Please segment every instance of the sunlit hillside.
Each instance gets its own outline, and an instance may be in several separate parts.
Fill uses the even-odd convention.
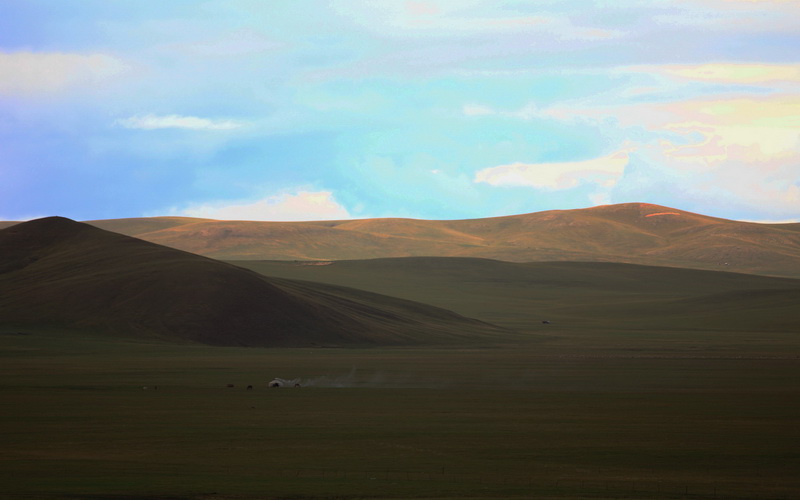
[[[515,262],[552,261],[602,261],[729,271],[782,276],[800,276],[800,224],[762,224],[721,219],[656,205],[632,203],[573,210],[558,210],[503,217],[447,221],[404,219],[380,219],[304,222],[219,221],[176,217],[91,221],[98,227],[214,258],[232,260],[341,260],[415,256],[479,257]]]

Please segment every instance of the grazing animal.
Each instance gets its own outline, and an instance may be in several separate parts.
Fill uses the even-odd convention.
[[[233,384],[227,384],[226,388],[227,387],[229,388],[233,388],[236,386]]]
[[[253,388],[253,386],[252,385],[248,385],[247,388],[247,390],[252,390]]]

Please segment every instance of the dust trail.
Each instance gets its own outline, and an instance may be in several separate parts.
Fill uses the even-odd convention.
[[[335,387],[339,388],[356,387],[375,387],[387,385],[385,376],[377,372],[366,379],[357,376],[357,370],[354,366],[347,374],[335,376],[329,376],[327,375],[310,379],[305,384],[311,387]]]
[[[417,388],[441,388],[450,385],[448,383],[427,378],[422,378],[417,375],[387,374],[380,372],[367,374],[354,367],[348,373],[339,375],[325,375],[306,379],[302,378],[287,379],[277,378],[273,380],[280,382],[282,387],[293,387],[297,386],[304,387],[347,388],[359,387],[363,388],[372,387]]]

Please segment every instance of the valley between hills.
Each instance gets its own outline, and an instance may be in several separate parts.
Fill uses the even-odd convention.
[[[515,498],[794,499],[800,490],[797,444],[800,434],[800,224],[760,224],[723,220],[656,205],[628,204],[466,221],[373,220],[283,223],[205,220],[167,217],[82,222],[56,217],[0,225],[0,429],[0,498],[258,499],[267,498]],[[299,381],[303,388],[269,389],[273,377]]]
[[[800,239],[800,224],[771,225],[728,221],[649,204],[628,204],[464,221],[431,221],[394,219],[284,223],[155,218],[78,222],[56,217],[10,225],[0,232],[0,254],[3,258],[0,288],[2,322],[11,326],[35,324],[110,332],[118,335],[215,345],[275,347],[413,345],[485,345],[513,342],[528,335],[550,336],[558,327],[573,330],[799,331],[800,323]]]

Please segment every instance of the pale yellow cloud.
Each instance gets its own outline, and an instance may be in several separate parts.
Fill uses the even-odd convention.
[[[605,134],[622,139],[634,134],[638,137],[631,155],[644,168],[660,172],[660,176],[672,179],[675,187],[687,196],[717,198],[729,203],[732,198],[740,205],[762,208],[767,204],[775,214],[796,213],[800,204],[800,94],[783,92],[765,94],[751,94],[704,97],[666,102],[641,102],[627,105],[607,106],[575,102],[536,110],[535,115],[570,122],[591,123],[603,128]],[[527,177],[534,170],[516,167],[490,172],[496,185],[502,182],[546,186],[567,185],[566,181],[556,181],[558,168],[553,169],[550,175],[531,180]],[[530,105],[516,111],[504,112],[504,116],[523,118]]]
[[[688,99],[679,101],[640,103],[616,106],[555,106],[538,111],[540,115],[566,121],[580,120],[598,121],[614,119],[621,128],[642,127],[656,134],[663,133],[661,142],[667,151],[684,157],[695,155],[707,163],[731,160],[761,161],[777,157],[797,155],[800,141],[800,94],[769,94]],[[685,137],[680,141],[672,137],[676,133]]]
[[[666,65],[650,68],[665,75],[689,80],[704,81],[729,84],[800,84],[800,64],[766,64],[744,63],[711,63],[699,65]]]
[[[268,196],[254,202],[223,201],[198,205],[174,212],[179,215],[204,218],[227,220],[293,221],[334,220],[348,219],[352,218],[348,211],[336,201],[331,191],[300,191],[294,194],[286,193]]]
[[[673,154],[684,156],[699,156],[708,163],[736,160],[755,162],[797,155],[800,144],[800,95],[771,95],[773,96],[709,99],[700,99],[671,103],[649,105],[635,113],[633,109],[628,110],[627,121],[632,124],[636,120],[651,129],[695,135],[703,139],[685,144],[673,144],[670,148]]]
[[[578,186],[582,182],[589,182],[605,188],[612,188],[624,172],[629,160],[629,150],[621,150],[604,157],[572,162],[534,163],[535,164],[515,163],[487,168],[477,172],[474,181],[478,183],[484,183],[494,186],[517,187],[529,187],[553,190],[567,189]]]
[[[701,197],[762,209],[766,206],[776,215],[796,213],[800,204],[800,64],[715,63],[699,65],[662,65],[619,68],[619,73],[636,73],[635,85],[622,90],[637,101],[614,105],[602,104],[599,99],[591,98],[542,106],[532,102],[515,109],[497,109],[485,104],[469,104],[462,107],[462,113],[475,119],[491,116],[522,120],[549,119],[584,126],[594,126],[612,141],[632,140],[631,159],[637,166],[636,174],[645,179],[651,174],[661,179],[669,179],[670,189],[689,197]],[[550,189],[562,189],[575,186],[583,179],[598,183],[597,200],[615,192],[635,191],[635,185],[624,185],[619,164],[589,161],[586,165],[580,163],[532,165],[517,163],[480,171],[475,181],[500,186],[528,186]],[[736,86],[735,91],[670,100],[642,100],[693,90],[695,82]],[[593,166],[606,173],[604,177],[593,176],[582,166]],[[642,85],[642,75],[651,77],[657,86]]]

